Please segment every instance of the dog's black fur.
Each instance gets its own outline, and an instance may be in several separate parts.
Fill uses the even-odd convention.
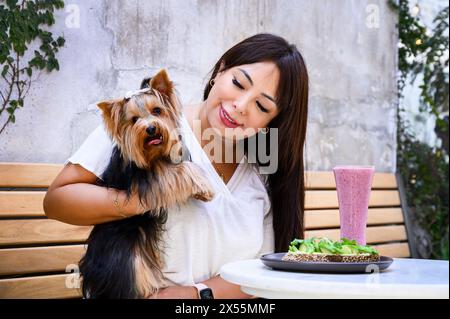
[[[149,211],[144,214],[117,221],[96,225],[93,229],[87,241],[88,247],[86,254],[81,260],[79,265],[82,278],[82,293],[85,298],[106,298],[110,299],[125,298],[140,298],[135,288],[134,267],[134,254],[139,241],[145,240],[149,248],[158,249],[155,244],[160,244],[161,238],[167,218],[167,212],[163,210],[157,213]],[[151,183],[152,177],[150,172],[140,169],[132,163],[125,165],[119,149],[115,147],[109,164],[102,176],[102,179],[98,179],[98,185],[124,190],[130,195],[133,184],[138,185],[139,198],[144,198],[146,192]],[[142,231],[147,235],[142,237]]]

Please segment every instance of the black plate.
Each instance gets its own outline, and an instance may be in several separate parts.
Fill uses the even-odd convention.
[[[376,262],[347,263],[341,262],[306,262],[284,261],[281,258],[287,253],[275,253],[263,255],[260,259],[267,266],[277,270],[281,270],[301,272],[315,272],[338,273],[371,273],[385,270],[392,264],[393,260],[392,258],[384,256],[380,256],[380,261]]]

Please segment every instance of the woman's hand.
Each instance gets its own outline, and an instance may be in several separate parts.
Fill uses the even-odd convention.
[[[149,298],[150,299],[198,299],[197,290],[195,287],[191,286],[169,286],[169,287],[161,289],[156,293]]]

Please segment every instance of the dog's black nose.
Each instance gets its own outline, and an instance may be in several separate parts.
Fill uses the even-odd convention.
[[[156,127],[153,125],[149,125],[146,130],[146,132],[147,132],[149,136],[151,136],[155,135],[156,131]]]

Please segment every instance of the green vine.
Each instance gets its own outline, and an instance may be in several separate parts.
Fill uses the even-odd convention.
[[[410,11],[410,4],[408,0],[400,0],[396,1],[388,0],[391,7],[398,12],[398,25],[399,39],[398,60],[399,74],[398,85],[399,97],[397,142],[397,170],[402,177],[404,181],[409,209],[412,219],[416,221],[419,227],[425,231],[425,236],[418,236],[420,257],[445,259],[449,259],[449,192],[448,135],[449,85],[448,68],[449,63],[448,50],[448,21],[449,7],[445,8],[439,12],[433,22],[433,30],[428,30],[421,21],[418,15],[412,15]],[[422,75],[419,82],[420,94],[420,112],[429,116],[435,115],[435,130],[442,143],[440,147],[431,147],[425,143],[420,142],[411,132],[410,128],[411,124],[405,119],[405,110],[403,96],[403,92],[407,79],[411,78],[411,84],[418,80],[418,75]],[[416,5],[416,12],[421,9]]]
[[[24,106],[24,99],[31,87],[33,70],[45,70],[49,72],[60,69],[55,55],[65,42],[64,37],[53,38],[52,33],[46,30],[44,26],[52,26],[55,22],[53,14],[54,10],[63,8],[65,3],[61,0],[0,0],[0,61],[1,67],[0,92],[2,100],[0,107],[0,117],[4,112],[5,116],[1,117],[4,121],[0,123],[0,135],[9,123],[15,123],[15,111]],[[34,52],[34,56],[27,62],[24,57],[29,50],[29,45],[37,39],[41,40],[40,45]]]

